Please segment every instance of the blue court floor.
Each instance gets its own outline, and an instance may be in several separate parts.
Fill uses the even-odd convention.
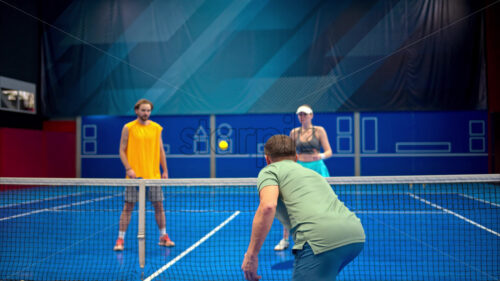
[[[49,189],[12,190],[0,192],[0,280],[244,280],[240,267],[250,236],[252,219],[258,204],[257,192],[249,191],[221,195],[213,192],[174,192],[164,189],[168,234],[177,243],[174,248],[166,248],[157,245],[159,234],[151,205],[147,203],[146,226],[146,263],[144,268],[139,267],[137,234],[138,214],[134,211],[125,241],[125,251],[116,253],[112,249],[118,233],[118,222],[123,204],[122,189],[115,189],[97,192],[91,189]],[[500,208],[496,195],[488,197],[457,193],[411,193],[345,193],[338,191],[339,198],[359,216],[366,231],[367,239],[364,251],[339,276],[338,280],[500,280]],[[292,273],[293,256],[290,249],[280,252],[272,250],[282,234],[281,225],[276,220],[260,253],[259,272],[265,280],[289,280]]]

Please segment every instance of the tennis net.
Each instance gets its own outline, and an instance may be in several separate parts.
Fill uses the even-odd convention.
[[[179,179],[157,180],[0,178],[0,279],[5,280],[245,280],[240,268],[250,237],[253,217],[259,201],[254,179]],[[454,175],[440,176],[327,178],[339,197],[361,219],[367,238],[364,251],[340,273],[339,280],[500,280],[500,197],[499,193],[500,175]],[[112,251],[118,232],[119,218],[123,207],[125,186],[130,186],[145,192],[150,186],[161,186],[163,191],[167,231],[176,246],[171,248],[158,246],[159,234],[154,209],[150,202],[142,198],[134,209],[125,240],[125,250],[121,252]],[[290,249],[278,252],[272,249],[281,238],[282,226],[275,221],[259,255],[259,274],[266,280],[290,280],[293,269],[293,256]]]

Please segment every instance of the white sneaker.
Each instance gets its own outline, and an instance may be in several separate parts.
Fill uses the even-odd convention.
[[[279,243],[275,246],[274,250],[277,251],[282,251],[289,247],[289,241],[284,239],[281,239]]]

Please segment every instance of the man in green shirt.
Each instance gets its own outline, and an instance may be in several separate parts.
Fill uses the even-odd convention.
[[[260,203],[253,221],[251,239],[242,266],[246,279],[250,281],[258,280],[262,277],[257,275],[258,261],[258,254],[276,216],[284,226],[291,230],[294,243],[293,252],[295,257],[293,277],[293,281],[306,280],[335,280],[338,273],[363,250],[365,239],[365,234],[360,221],[338,198],[326,180],[319,174],[296,163],[297,158],[294,141],[286,135],[275,135],[268,140],[264,148],[266,161],[268,165],[259,172],[257,187],[259,191]]]

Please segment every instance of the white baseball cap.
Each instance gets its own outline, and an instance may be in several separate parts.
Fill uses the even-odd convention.
[[[296,114],[302,113],[311,114],[313,113],[313,112],[311,108],[307,106],[301,106],[297,109]]]

